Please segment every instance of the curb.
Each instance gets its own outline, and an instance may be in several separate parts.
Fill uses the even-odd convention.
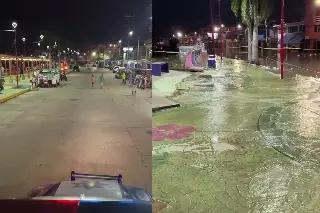
[[[158,112],[163,110],[167,110],[168,109],[181,107],[181,105],[179,104],[172,104],[174,105],[170,105],[158,107],[152,108],[152,113]]]
[[[0,104],[12,99],[25,93],[30,91],[30,89],[25,89],[21,91],[7,96],[1,99],[0,97]]]

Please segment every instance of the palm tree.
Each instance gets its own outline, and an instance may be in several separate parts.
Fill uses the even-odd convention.
[[[248,50],[248,60],[250,64],[252,61],[252,43],[253,37],[252,39],[253,33],[254,20],[253,13],[253,9],[251,1],[253,0],[232,0],[231,3],[231,8],[234,13],[236,16],[237,17],[241,17],[242,23],[246,25],[247,26],[247,30]]]
[[[259,26],[263,20],[267,20],[271,14],[273,6],[273,3],[268,0],[232,0],[231,4],[231,8],[234,13],[237,17],[241,16],[242,22],[247,26],[248,46],[248,59],[249,63],[259,64],[258,30]]]
[[[253,63],[258,64],[259,64],[259,56],[258,37],[258,28],[260,25],[262,21],[267,20],[270,16],[272,12],[273,6],[273,1],[267,0],[251,0],[252,4],[254,21],[253,26],[253,31],[252,50],[252,59]]]

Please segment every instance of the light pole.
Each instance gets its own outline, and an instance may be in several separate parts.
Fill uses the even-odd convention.
[[[133,34],[133,31],[130,31],[129,34],[128,39],[128,43],[127,56],[127,62],[129,59],[129,46],[130,36],[134,35]]]
[[[24,47],[23,54],[23,58],[26,54],[26,47],[25,42],[26,44],[26,38],[23,37],[22,40]],[[23,65],[22,69],[23,68],[24,71],[25,69],[25,63],[23,59],[22,61]],[[29,73],[28,71],[28,75],[29,77]]]
[[[222,31],[222,30],[224,26],[223,27],[222,22],[221,18],[222,20],[221,13],[221,0],[218,0],[219,14],[219,18],[220,30],[219,34],[221,35],[219,35],[220,41],[220,54],[221,60],[222,62],[222,58],[223,54],[222,56],[223,46]]]
[[[140,42],[140,37],[136,37],[138,38],[138,42],[137,53],[137,60],[139,60],[139,56]]]
[[[284,0],[281,0],[281,37],[280,46],[281,44],[280,49],[280,78],[283,79],[284,77]]]
[[[119,60],[121,57],[121,45],[122,41],[120,40],[118,41],[119,45]]]
[[[13,21],[12,26],[14,30],[14,42],[15,46],[16,62],[16,68],[17,72],[16,77],[16,83],[18,89],[19,86],[19,73],[18,73],[19,71],[18,66],[19,68],[18,63],[18,58],[17,47],[16,32],[17,23],[15,21],[14,23]]]
[[[215,68],[216,68],[215,54],[214,39],[214,28],[213,13],[213,9],[212,0],[210,0],[210,13],[212,33],[212,52],[211,56],[209,53],[208,62],[208,67]]]

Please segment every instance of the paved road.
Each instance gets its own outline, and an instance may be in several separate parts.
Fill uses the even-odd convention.
[[[151,151],[151,124],[152,120],[150,91],[138,91],[136,97],[131,96],[131,90],[126,86],[120,85],[120,81],[114,79],[114,74],[109,72],[105,74],[108,89],[91,89],[89,85],[90,71],[85,72],[69,74],[69,82],[58,88],[42,89],[28,93],[17,98],[0,105],[0,163],[0,198],[22,196],[32,188],[42,184],[47,184],[69,179],[70,171],[74,170],[78,172],[104,174],[123,174],[125,184],[135,185],[151,191],[151,164],[152,160]]]

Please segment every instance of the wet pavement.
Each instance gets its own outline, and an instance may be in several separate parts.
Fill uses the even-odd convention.
[[[320,80],[307,76],[293,75],[281,81],[277,75],[257,67],[249,66],[239,61],[226,60],[225,64],[215,70],[208,70],[203,73],[194,74],[184,79],[184,89],[170,98],[174,101],[180,103],[183,107],[153,114],[153,194],[156,204],[165,212],[266,212],[270,213],[295,212],[320,212],[320,206],[320,154]]]
[[[55,88],[41,88],[36,91],[29,92],[0,105],[0,198],[19,198],[23,196],[33,188],[70,179],[71,170],[82,173],[87,173],[117,175],[122,173],[124,184],[141,187],[151,191],[151,170],[152,166],[151,145],[151,124],[152,120],[150,95],[148,91],[138,90],[135,96],[131,96],[131,89],[125,85],[121,85],[121,80],[115,80],[113,72],[102,69],[96,71],[105,73],[105,89],[99,89],[99,84],[92,90],[90,83],[91,72],[87,70],[81,70],[81,72],[68,74],[68,82],[63,82],[62,86]],[[94,73],[98,79],[99,73]]]

